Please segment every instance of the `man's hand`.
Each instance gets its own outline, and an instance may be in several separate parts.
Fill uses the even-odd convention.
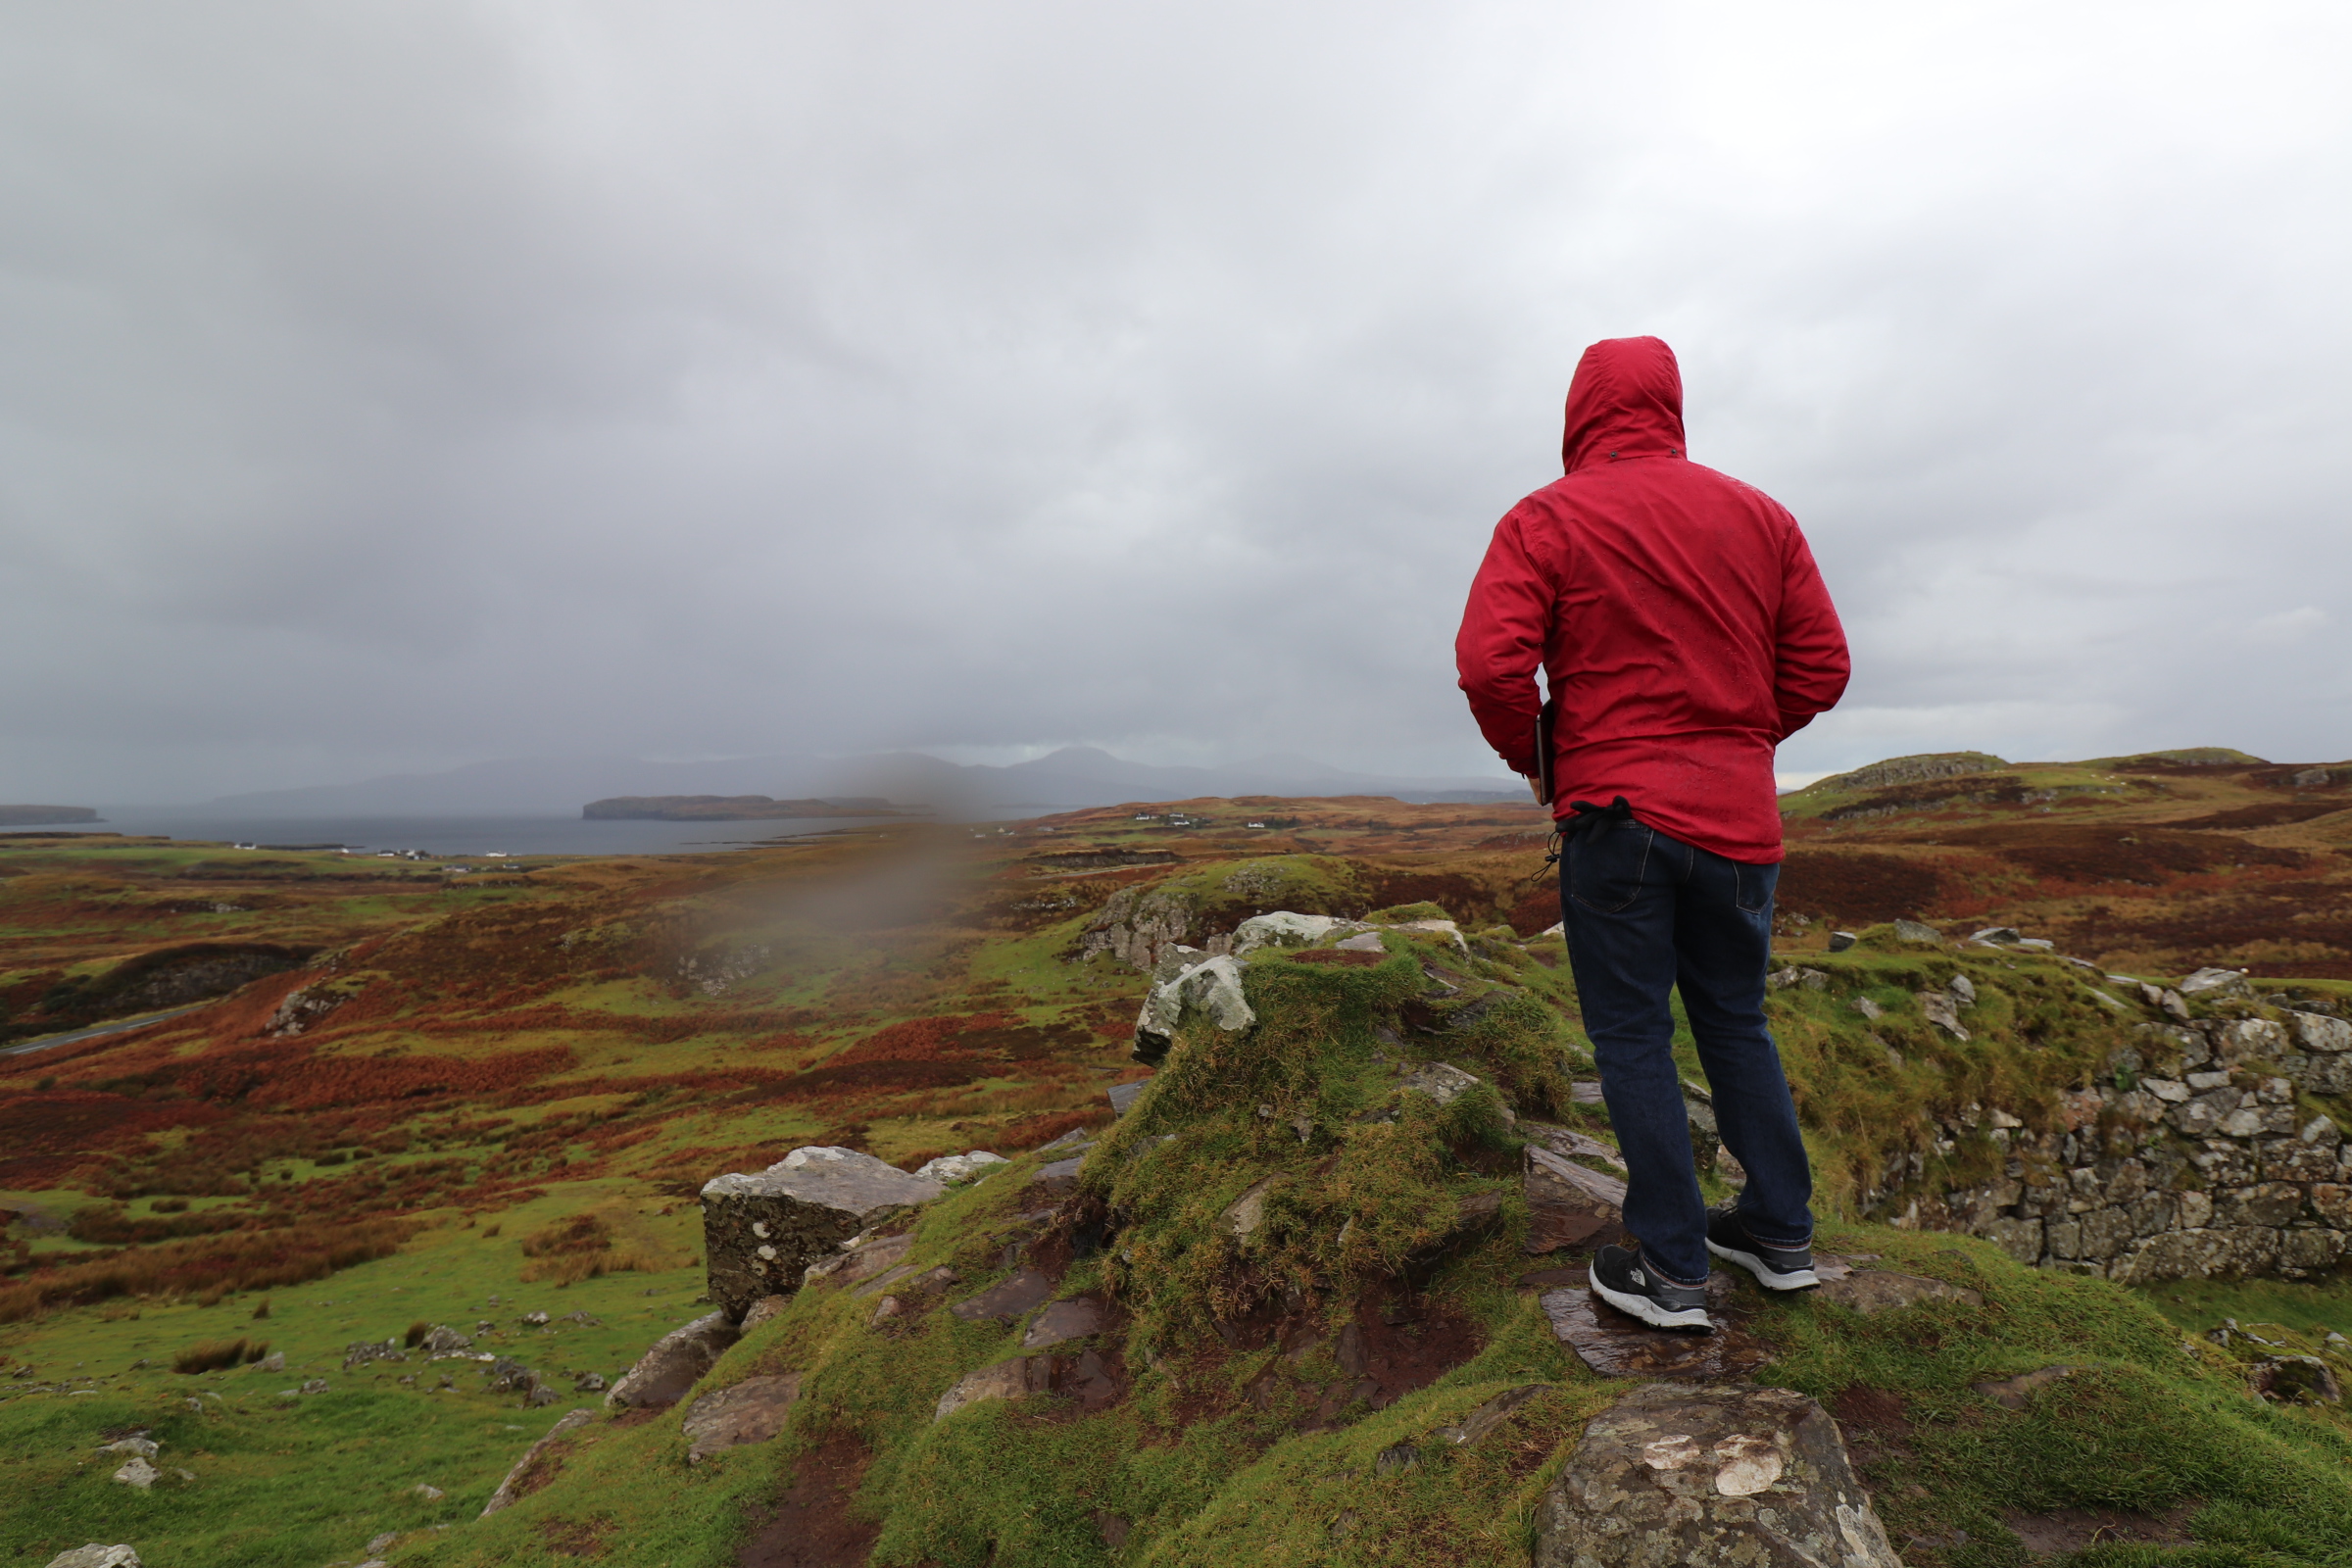
[[[1530,777],[1526,780],[1530,784],[1531,794],[1538,805],[1548,808],[1552,803],[1545,797],[1541,779],[1534,777]]]

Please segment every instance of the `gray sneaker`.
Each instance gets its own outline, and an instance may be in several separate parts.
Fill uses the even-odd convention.
[[[1769,1291],[1789,1291],[1810,1288],[1820,1284],[1809,1247],[1780,1248],[1761,1243],[1748,1235],[1734,1210],[1710,1213],[1705,1240],[1711,1253],[1747,1270]]]
[[[1589,1269],[1589,1286],[1592,1293],[1610,1304],[1651,1326],[1663,1329],[1691,1329],[1710,1333],[1714,1327],[1705,1310],[1706,1293],[1703,1285],[1693,1287],[1675,1284],[1657,1275],[1637,1253],[1612,1245],[1601,1247]]]

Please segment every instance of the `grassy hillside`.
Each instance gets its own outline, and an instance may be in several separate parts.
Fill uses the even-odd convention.
[[[1531,808],[1221,800],[1072,813],[1005,830],[900,825],[725,856],[537,861],[491,877],[343,857],[63,836],[0,840],[0,1019],[18,1045],[111,1018],[191,1007],[146,1029],[0,1057],[0,1562],[36,1562],[86,1540],[132,1540],[155,1563],[354,1562],[385,1531],[394,1561],[776,1562],[771,1516],[888,1562],[1524,1561],[1530,1507],[1578,1428],[1615,1394],[1551,1336],[1523,1253],[1514,1115],[1607,1131],[1568,1089],[1585,1051],[1541,863],[1545,823]],[[2352,1298],[2338,1280],[2173,1282],[2136,1291],[2024,1267],[1983,1241],[1874,1226],[1890,1159],[1923,1156],[1897,1187],[1959,1185],[1985,1155],[1948,1126],[1972,1101],[2055,1128],[2135,1025],[2056,954],[1907,946],[1884,931],[1831,956],[1828,932],[1915,917],[1953,933],[2006,923],[2112,971],[2171,980],[2207,961],[2246,965],[2270,991],[2331,996],[2352,972],[2340,865],[2352,769],[2175,757],[2017,768],[1988,758],[1828,781],[1792,798],[1780,951],[1826,981],[1772,993],[1840,1248],[1984,1296],[1868,1318],[1822,1301],[1751,1302],[1772,1382],[1815,1394],[1843,1420],[1896,1542],[1912,1564],[2024,1562],[2016,1522],[2120,1507],[2199,1542],[2104,1561],[2348,1562],[2345,1428],[2335,1409],[2268,1403],[2245,1393],[2246,1359],[2352,1331]],[[662,1332],[702,1310],[698,1187],[805,1143],[848,1144],[904,1165],[974,1147],[1021,1157],[921,1213],[909,1257],[960,1277],[923,1311],[874,1325],[874,1298],[813,1290],[728,1353],[705,1387],[790,1370],[804,1391],[783,1438],[686,1466],[676,1412],[597,1421],[514,1509],[470,1522],[519,1451]],[[1113,1126],[1102,1091],[1147,1075],[1125,1054],[1150,951],[1214,943],[1250,914],[1283,906],[1353,917],[1417,904],[1462,921],[1471,949],[1393,935],[1385,961],[1250,960],[1258,1048],[1188,1038],[1136,1110]],[[1060,1297],[1101,1301],[1102,1408],[1051,1392],[929,1419],[950,1383],[1017,1349],[1023,1330],[944,1309],[1042,1258]],[[442,1323],[535,1370],[558,1403],[489,1390],[479,1362],[344,1361],[348,1348]],[[144,1495],[109,1482],[102,1434],[151,1428],[166,1477]],[[284,1371],[172,1372],[173,1356],[239,1337],[285,1353]],[[1473,1070],[1493,1087],[1444,1107],[1394,1090],[1423,1056]],[[1525,1383],[1548,1385],[1480,1443],[1451,1450],[1428,1434]],[[1929,1024],[1915,997],[1970,974],[1984,1000],[1965,1044]],[[1042,1144],[1073,1132],[1096,1136],[1075,1192],[1030,1188]],[[2060,1361],[2079,1371],[2012,1411],[1967,1386]],[[1265,1180],[1264,1226],[1244,1242],[1219,1224],[1235,1198]],[[2226,1316],[2261,1338],[2202,1339]]]

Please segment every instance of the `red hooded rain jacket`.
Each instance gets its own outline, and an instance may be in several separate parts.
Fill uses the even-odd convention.
[[[1849,678],[1848,655],[1838,615],[1795,519],[1762,492],[1686,459],[1679,368],[1669,347],[1654,336],[1599,341],[1584,353],[1568,395],[1563,452],[1566,476],[1525,499],[1498,523],[1473,586],[1455,648],[1461,687],[1486,739],[1516,772],[1536,774],[1537,665],[1559,702],[1554,734],[1554,814],[1565,817],[1576,800],[1605,805],[1622,794],[1642,823],[1738,861],[1776,862],[1784,856],[1772,764],[1777,744],[1838,702]]]

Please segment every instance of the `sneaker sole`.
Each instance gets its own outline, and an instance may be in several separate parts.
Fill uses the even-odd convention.
[[[1594,1280],[1589,1282],[1591,1291],[1608,1303],[1653,1327],[1664,1329],[1695,1329],[1712,1332],[1714,1325],[1702,1307],[1671,1312],[1647,1297],[1618,1292]]]
[[[1821,1282],[1814,1268],[1784,1272],[1775,1270],[1758,1255],[1728,1248],[1709,1239],[1706,1244],[1713,1254],[1748,1270],[1764,1288],[1777,1291],[1791,1291],[1817,1287]]]

